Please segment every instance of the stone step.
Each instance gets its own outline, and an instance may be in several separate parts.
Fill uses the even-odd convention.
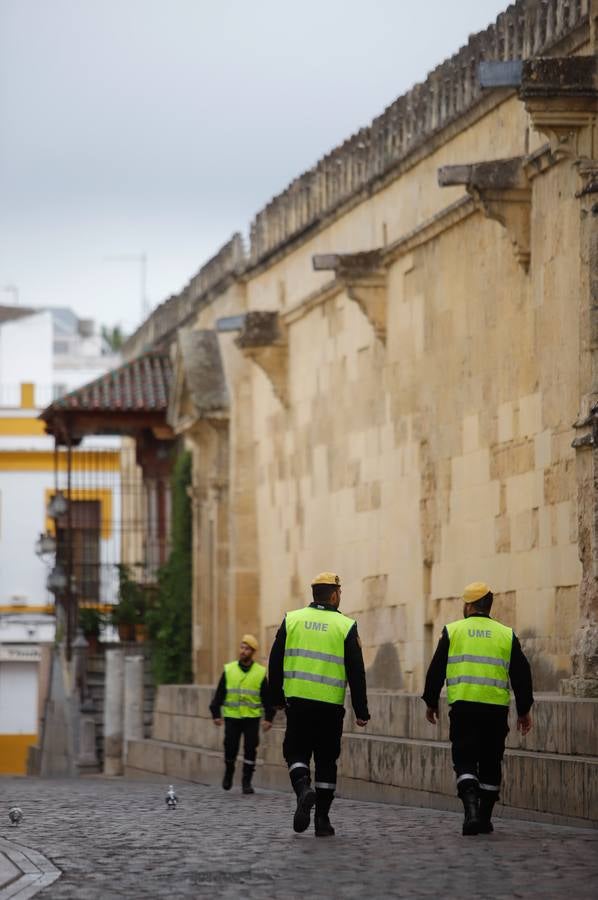
[[[597,751],[596,735],[598,731],[598,700],[580,699],[549,694],[537,696],[532,711],[533,729],[525,738],[516,731],[516,712],[513,706],[510,713],[510,732],[507,741],[508,748],[532,751],[579,755],[595,755]],[[371,719],[367,727],[367,734],[420,740],[447,741],[449,724],[446,700],[441,697],[440,710],[440,721],[437,726],[430,725],[425,718],[425,707],[418,695],[386,691],[370,691],[368,697]],[[155,714],[160,714],[207,719],[211,718],[209,707],[214,688],[203,685],[162,685],[157,688],[155,700]],[[346,733],[359,733],[360,729],[355,724],[352,712],[347,711],[344,729]],[[176,727],[183,730],[186,726],[179,722]],[[284,714],[278,713],[277,720],[282,720]]]
[[[340,763],[339,795],[356,799],[404,803],[442,808],[457,808],[449,743],[362,735],[345,735]],[[502,804],[503,814],[568,824],[582,824],[598,828],[598,760],[594,757],[577,757],[512,750],[506,752]],[[217,783],[222,776],[222,751],[159,740],[127,742],[127,774],[151,773],[202,783]],[[281,752],[282,729],[274,729],[263,738],[255,780],[257,786],[288,789],[288,776]]]
[[[93,717],[95,722],[96,742],[96,752],[101,765],[103,760],[104,750],[104,706],[105,684],[105,658],[104,653],[88,655],[87,662],[87,686],[95,707]],[[144,655],[144,697],[143,716],[145,736],[149,738],[152,732],[155,687],[151,673],[151,662],[147,645],[120,645],[126,656]]]

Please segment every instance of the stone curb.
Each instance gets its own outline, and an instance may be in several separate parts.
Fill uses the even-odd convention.
[[[38,852],[0,836],[0,900],[25,900],[35,895],[56,881],[63,874],[51,862]]]

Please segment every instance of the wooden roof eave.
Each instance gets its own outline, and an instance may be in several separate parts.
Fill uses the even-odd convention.
[[[158,429],[162,439],[175,439],[175,432],[167,422],[165,410],[131,410],[121,411],[99,410],[70,410],[66,409],[54,410],[50,408],[44,411],[40,417],[45,423],[47,433],[54,436],[58,444],[78,443],[84,436],[105,435],[134,437],[144,430]]]

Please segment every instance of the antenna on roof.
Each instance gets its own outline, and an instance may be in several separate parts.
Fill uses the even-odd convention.
[[[13,305],[18,306],[19,304],[19,291],[18,287],[14,284],[7,284],[0,289],[5,292],[13,294]]]
[[[149,314],[149,305],[147,295],[147,254],[144,252],[137,254],[123,254],[108,256],[103,259],[107,262],[137,262],[140,266],[140,304],[141,322],[145,321]]]

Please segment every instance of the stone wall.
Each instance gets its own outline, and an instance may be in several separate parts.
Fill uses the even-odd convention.
[[[256,480],[261,561],[261,622],[266,645],[287,608],[307,602],[310,576],[330,567],[342,573],[344,610],[357,618],[368,664],[377,687],[418,689],[442,624],[460,615],[459,594],[468,581],[486,579],[497,593],[496,614],[519,632],[531,657],[538,690],[554,690],[571,671],[570,646],[578,620],[577,591],[581,576],[577,542],[577,494],[573,426],[579,410],[579,319],[569,300],[579,295],[579,220],[573,167],[553,165],[533,181],[530,231],[531,263],[528,271],[517,261],[507,230],[471,206],[449,213],[428,232],[382,252],[382,274],[336,276],[334,283],[311,292],[290,268],[307,267],[311,245],[298,249],[247,285],[250,307],[276,302],[270,286],[278,277],[304,299],[279,315],[286,328],[286,405],[280,402],[278,386],[256,365],[252,390],[258,431]],[[393,200],[406,202],[413,190],[434,190],[418,167],[372,201],[371,216],[390,217]],[[506,131],[517,126],[516,110],[506,103],[496,114]],[[349,218],[355,248],[362,234],[356,209]],[[476,133],[461,151],[466,159],[480,152]],[[330,246],[335,239],[323,232],[320,243]],[[383,295],[381,321],[373,306]]]
[[[545,53],[588,26],[589,0],[517,0],[484,31],[471,36],[465,46],[431,72],[425,80],[400,97],[368,126],[361,129],[329,153],[313,168],[299,176],[256,215],[250,227],[250,251],[246,258],[241,235],[237,233],[203,266],[182,291],[163,302],[128,340],[124,348],[125,358],[132,358],[160,341],[170,342],[177,327],[187,324],[203,302],[209,302],[209,294],[230,276],[239,275],[246,267],[261,263],[276,250],[285,246],[327,217],[339,214],[343,205],[363,192],[375,190],[401,162],[438,132],[477,105],[484,96],[478,78],[479,62],[491,60],[514,60]]]
[[[457,808],[448,740],[448,722],[445,705],[441,705],[441,723],[436,728],[425,721],[423,702],[414,695],[375,691],[370,694],[371,721],[365,731],[355,726],[351,712],[347,714],[340,766],[339,796],[442,808]],[[502,806],[497,807],[497,814],[598,826],[598,761],[595,738],[598,727],[598,702],[546,696],[538,698],[533,708],[534,728],[526,738],[511,730],[505,762]],[[158,692],[154,713],[153,740],[129,742],[127,752],[127,774],[152,773],[204,783],[218,783],[222,776],[222,730],[213,725],[208,708],[212,688],[196,686],[162,686]],[[262,737],[255,780],[257,786],[289,790],[288,775],[281,753],[282,725],[279,713],[273,730]]]
[[[356,194],[379,183],[401,162],[440,130],[463,115],[480,101],[483,95],[478,76],[479,62],[493,60],[515,60],[545,53],[588,21],[589,0],[519,0],[498,17],[495,24],[469,38],[468,44],[431,72],[425,80],[400,97],[367,127],[361,129],[327,155],[313,168],[301,175],[257,214],[251,226],[250,263],[258,263],[324,218],[335,212]]]
[[[595,462],[589,425],[598,396],[595,353],[596,221],[593,200],[597,132],[595,56],[589,43],[588,3],[522,0],[365,130],[296,182],[257,217],[248,261],[238,237],[201,271],[193,289],[155,313],[128,345],[130,350],[147,338],[171,341],[178,326],[216,331],[230,406],[214,415],[194,405],[181,358],[177,363],[178,407],[171,413],[194,454],[194,677],[210,682],[235,652],[240,633],[250,629],[266,651],[286,610],[307,603],[312,574],[333,568],[343,579],[343,610],[357,618],[372,687],[418,691],[443,623],[460,616],[460,592],[468,581],[486,579],[496,594],[495,614],[519,633],[532,664],[536,689],[595,693],[598,673]],[[543,52],[547,48],[563,58],[526,60],[519,88],[481,94],[475,79],[477,61]]]

